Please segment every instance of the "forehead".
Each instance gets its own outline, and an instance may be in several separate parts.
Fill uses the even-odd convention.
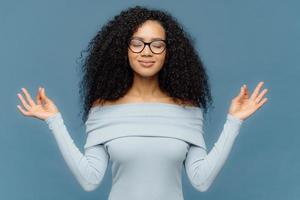
[[[161,24],[157,21],[152,20],[148,20],[142,24],[132,36],[133,37],[137,37],[144,40],[164,39],[165,39],[165,31]]]

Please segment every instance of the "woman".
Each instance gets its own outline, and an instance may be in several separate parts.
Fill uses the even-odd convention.
[[[203,116],[212,100],[210,94],[208,79],[205,69],[193,46],[189,36],[172,16],[166,12],[137,6],[123,11],[102,28],[89,44],[88,55],[83,66],[83,77],[81,85],[81,92],[84,104],[84,121],[86,125],[87,138],[84,155],[77,149],[64,124],[62,116],[52,100],[46,94],[44,88],[39,88],[35,103],[26,89],[22,88],[26,100],[18,94],[24,108],[18,105],[19,111],[25,116],[35,117],[46,121],[54,136],[65,161],[80,184],[87,191],[95,190],[100,184],[106,171],[108,162],[112,161],[112,170],[113,182],[109,198],[113,200],[130,199],[162,199],[183,200],[181,181],[181,170],[183,165],[191,184],[199,191],[206,191],[210,186],[226,161],[243,121],[260,108],[267,100],[264,96],[268,89],[259,92],[264,83],[260,81],[250,97],[246,85],[241,86],[240,92],[232,101],[227,116],[226,122],[218,140],[208,154],[203,137]]]

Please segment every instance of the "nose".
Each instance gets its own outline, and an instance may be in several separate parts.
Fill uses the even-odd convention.
[[[147,46],[146,44],[142,52],[140,53],[143,55],[147,55],[152,54],[151,49],[150,51],[150,47],[147,43]]]

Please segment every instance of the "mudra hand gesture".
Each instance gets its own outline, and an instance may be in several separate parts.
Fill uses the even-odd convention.
[[[263,98],[266,93],[267,93],[268,89],[264,89],[260,94],[259,92],[262,87],[264,83],[264,82],[261,81],[256,87],[253,92],[249,99],[247,86],[245,85],[242,86],[239,95],[234,98],[231,102],[231,105],[229,109],[229,114],[230,114],[243,120],[247,118],[256,111],[263,105],[267,102],[267,98]]]
[[[19,105],[17,106],[19,110],[24,116],[28,116],[37,118],[43,120],[55,114],[59,111],[51,99],[48,98],[45,93],[45,89],[43,88],[39,88],[38,91],[36,98],[36,104],[33,100],[28,92],[25,88],[22,88],[22,90],[25,95],[27,102],[20,93],[17,94],[23,105],[25,109],[25,110]]]

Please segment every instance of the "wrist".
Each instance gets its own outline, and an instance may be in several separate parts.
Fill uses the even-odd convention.
[[[229,117],[231,119],[242,122],[244,121],[244,118],[243,118],[238,115],[230,113],[227,113],[227,117]]]

